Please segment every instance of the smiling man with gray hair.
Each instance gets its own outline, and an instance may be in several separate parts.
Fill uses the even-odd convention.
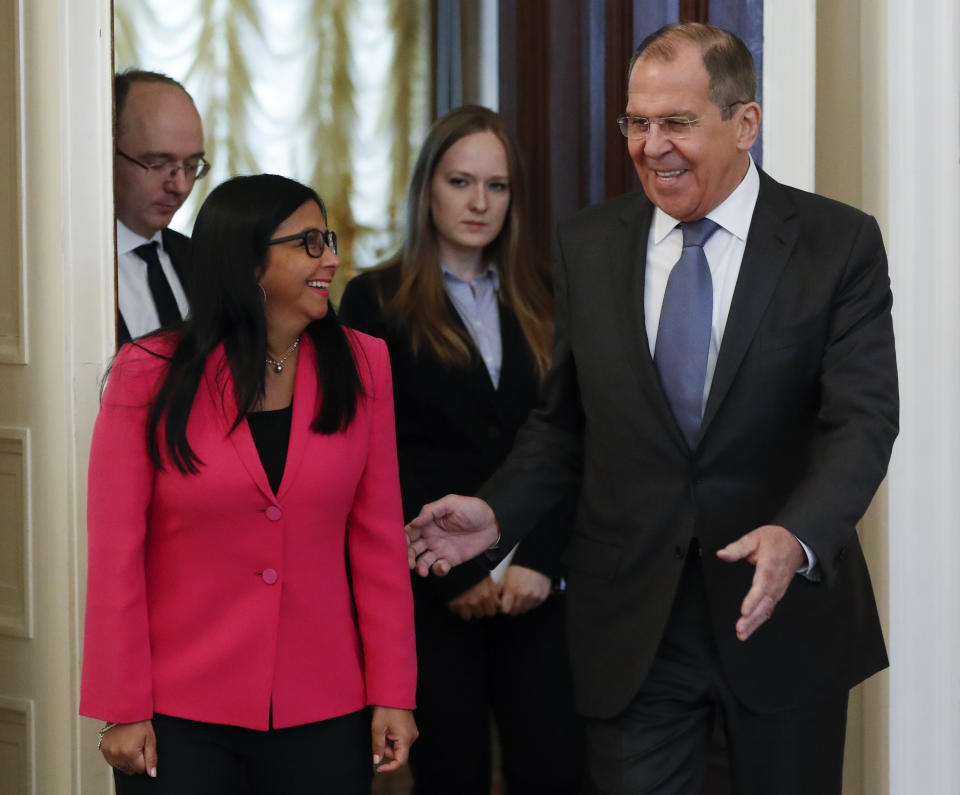
[[[898,424],[898,389],[887,262],[877,222],[854,208],[775,182],[749,156],[761,119],[751,54],[735,35],[710,26],[690,23],[661,29],[642,42],[632,61],[625,115],[617,119],[644,190],[584,210],[559,227],[555,240],[556,342],[540,405],[520,433],[511,455],[475,497],[448,496],[426,506],[408,527],[412,566],[439,574],[485,550],[492,563],[551,507],[573,491],[581,499],[567,551],[569,640],[578,708],[587,720],[589,767],[597,790],[604,795],[700,793],[713,721],[723,722],[735,792],[739,795],[840,795],[848,690],[888,664],[871,583],[855,528],[885,474]]]

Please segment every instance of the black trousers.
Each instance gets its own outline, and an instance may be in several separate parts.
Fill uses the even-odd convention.
[[[158,776],[154,779],[144,775],[131,776],[115,771],[116,795],[370,795],[373,772],[370,721],[366,709],[344,716],[291,728],[260,731],[238,727],[192,721],[163,715],[155,715],[153,723],[158,745]]]
[[[714,644],[699,561],[694,550],[688,558],[668,625],[647,679],[626,710],[613,718],[587,720],[588,754],[591,778],[600,795],[701,795],[712,729],[718,712],[724,728],[734,791],[739,795],[840,795],[848,693],[828,693],[793,711],[758,715],[741,704],[728,687]]]
[[[416,718],[420,736],[411,749],[410,766],[414,781],[413,795],[489,795],[491,783],[491,716],[497,728],[502,756],[502,776],[507,795],[573,795],[581,792],[585,764],[582,722],[575,716],[565,636],[563,595],[552,595],[544,604],[526,614],[463,621],[424,588],[414,588],[419,671]]]

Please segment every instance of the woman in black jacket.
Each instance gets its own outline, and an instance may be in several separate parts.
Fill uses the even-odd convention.
[[[419,155],[409,192],[407,238],[395,258],[349,282],[339,310],[344,324],[386,339],[393,369],[402,496],[406,520],[416,516],[422,505],[448,493],[469,494],[479,488],[503,460],[532,407],[549,364],[553,329],[551,300],[544,263],[534,255],[525,216],[523,179],[516,147],[498,114],[476,105],[453,110],[434,124]],[[562,546],[575,498],[532,532],[492,574],[480,558],[458,566],[447,577],[413,578],[419,666],[416,719],[421,734],[410,760],[416,795],[489,795],[491,778],[490,717],[492,713],[502,749],[503,775],[509,793],[579,793],[583,766],[582,728],[574,714],[563,625]]]

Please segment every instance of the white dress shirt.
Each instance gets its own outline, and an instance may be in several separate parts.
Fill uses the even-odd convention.
[[[186,317],[189,306],[183,287],[172,264],[169,254],[164,250],[161,230],[149,239],[142,237],[117,220],[117,286],[119,310],[132,339],[156,330],[160,324],[157,310],[147,281],[147,263],[133,252],[135,248],[156,240],[159,261],[173,293],[182,316]]]
[[[726,323],[739,274],[748,233],[759,192],[759,173],[751,157],[746,175],[732,193],[706,216],[720,226],[705,243],[704,250],[713,282],[713,310],[701,414],[705,410]],[[645,324],[652,357],[655,351],[661,310],[669,274],[681,255],[683,240],[678,221],[655,207],[648,240],[644,300]],[[798,572],[811,579],[819,579],[814,552],[798,538],[807,558],[807,565]]]

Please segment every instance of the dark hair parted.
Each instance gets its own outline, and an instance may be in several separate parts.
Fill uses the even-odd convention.
[[[629,66],[628,79],[636,62],[642,58],[651,58],[669,62],[677,56],[678,46],[686,42],[691,43],[700,49],[704,65],[709,77],[709,99],[722,109],[722,119],[730,119],[734,111],[728,106],[739,103],[755,101],[757,81],[753,57],[743,41],[733,33],[707,24],[690,22],[663,27],[644,38],[632,55]]]
[[[231,432],[265,395],[265,360],[267,356],[267,325],[258,280],[268,262],[268,243],[277,227],[307,201],[316,201],[326,219],[324,203],[313,189],[282,176],[262,174],[232,178],[212,190],[200,208],[193,231],[189,252],[191,312],[179,328],[179,336],[166,373],[150,411],[146,440],[153,464],[162,469],[159,430],[163,426],[163,446],[179,471],[195,473],[202,462],[190,447],[186,432],[191,407],[209,355],[222,342],[233,381],[238,412]],[[319,387],[316,411],[310,430],[330,435],[346,427],[353,419],[362,387],[351,346],[331,306],[323,318],[310,323],[305,330],[315,348]]]
[[[114,75],[114,134],[119,134],[119,122],[128,97],[131,86],[136,83],[147,83],[167,85],[180,90],[193,102],[192,97],[181,83],[165,74],[159,72],[136,69],[128,69]]]
[[[471,345],[461,326],[455,321],[444,290],[436,230],[431,213],[431,186],[438,164],[450,147],[463,138],[474,133],[491,132],[503,143],[507,158],[510,205],[501,231],[482,253],[485,261],[496,265],[500,278],[500,301],[513,310],[542,377],[549,365],[553,338],[552,298],[548,286],[548,264],[533,251],[532,237],[527,225],[526,186],[519,151],[499,114],[481,106],[465,105],[449,112],[433,124],[419,153],[408,193],[406,238],[399,252],[381,267],[399,269],[399,289],[384,307],[386,314],[409,332],[414,353],[427,349],[447,365],[466,366],[471,358]]]

